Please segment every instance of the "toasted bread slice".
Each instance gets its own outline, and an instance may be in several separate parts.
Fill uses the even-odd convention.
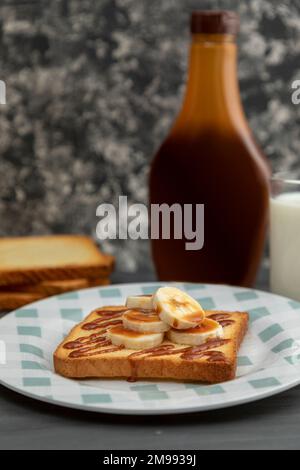
[[[118,307],[103,307],[94,311],[82,322],[73,328],[69,334],[56,350],[54,354],[54,364],[56,372],[66,377],[76,378],[99,377],[114,377],[131,379],[144,378],[170,379],[216,383],[230,380],[235,377],[237,362],[237,352],[246,332],[248,323],[248,314],[244,312],[207,311],[206,315],[220,322],[224,329],[224,339],[216,340],[210,340],[202,345],[194,347],[183,346],[165,341],[159,347],[137,351],[125,349],[112,345],[106,337],[106,330],[121,321],[121,315],[127,307],[119,306],[119,311],[113,312]]]
[[[111,282],[109,278],[101,278],[97,279],[89,279],[88,282],[88,286],[86,287],[97,287],[106,286],[111,284]]]
[[[44,295],[35,293],[13,292],[0,292],[0,310],[12,310],[41,299],[44,298]]]
[[[67,292],[90,287],[103,286],[109,285],[110,281],[106,278],[100,279],[88,279],[82,278],[80,279],[60,280],[46,281],[42,281],[36,284],[30,284],[14,285],[4,286],[0,287],[0,294],[3,293],[30,293],[44,295],[44,296],[57,295]]]
[[[112,270],[114,261],[112,256],[101,253],[95,243],[88,237],[76,235],[60,235],[56,236],[26,237],[6,238],[0,238],[0,286],[22,284],[34,284],[46,280],[66,280],[82,278],[92,278],[107,277]]]

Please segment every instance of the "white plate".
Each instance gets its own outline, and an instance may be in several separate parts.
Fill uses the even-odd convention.
[[[140,381],[133,383],[121,380],[75,380],[67,379],[55,374],[53,368],[52,354],[58,344],[74,325],[81,320],[93,309],[102,305],[122,304],[127,296],[134,294],[151,293],[162,284],[156,283],[118,285],[83,290],[49,298],[32,304],[8,314],[0,320],[0,383],[24,395],[43,401],[68,407],[100,412],[123,414],[161,414],[191,412],[222,408],[245,403],[273,395],[288,389],[300,383],[300,303],[281,297],[255,290],[227,286],[171,283],[185,290],[198,300],[207,309],[247,310],[250,315],[250,328],[239,352],[237,378],[232,381],[216,385],[186,384],[167,381]],[[6,350],[6,362],[3,358],[4,346]]]

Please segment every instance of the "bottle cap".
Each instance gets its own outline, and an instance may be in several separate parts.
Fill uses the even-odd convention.
[[[202,10],[192,12],[191,19],[191,33],[194,34],[225,34],[236,35],[239,30],[239,14],[233,11],[220,10],[220,11],[213,10],[201,11]]]

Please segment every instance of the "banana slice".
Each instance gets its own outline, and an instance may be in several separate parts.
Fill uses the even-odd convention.
[[[141,333],[126,329],[122,327],[116,326],[117,327],[110,328],[107,335],[111,341],[113,345],[121,346],[122,344],[127,349],[139,349],[150,348],[158,346],[162,343],[164,335],[163,333]]]
[[[162,321],[161,321],[156,311],[150,310],[134,309],[130,309],[122,315],[122,319],[124,328],[134,331],[145,333],[161,333],[169,330],[171,327]]]
[[[202,323],[194,328],[182,331],[172,329],[167,332],[167,338],[174,343],[178,344],[195,346],[200,345],[204,343],[210,339],[223,337],[223,328],[219,323],[211,319],[207,318],[202,321]]]
[[[204,311],[199,303],[186,293],[177,288],[171,287],[162,287],[157,290],[153,297],[153,305],[155,309],[157,309],[160,319],[174,328],[179,329],[184,329],[193,328],[202,321],[205,315]]]
[[[134,309],[147,309],[151,310],[153,308],[152,303],[152,295],[134,295],[136,296],[131,296],[127,297],[126,304],[127,307]]]

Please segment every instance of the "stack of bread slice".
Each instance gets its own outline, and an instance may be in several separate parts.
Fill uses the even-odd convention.
[[[48,236],[0,238],[0,310],[10,310],[49,296],[59,294],[78,289],[109,284],[109,278],[114,266],[114,258],[101,252],[94,242],[89,237],[77,235],[52,235]]]

